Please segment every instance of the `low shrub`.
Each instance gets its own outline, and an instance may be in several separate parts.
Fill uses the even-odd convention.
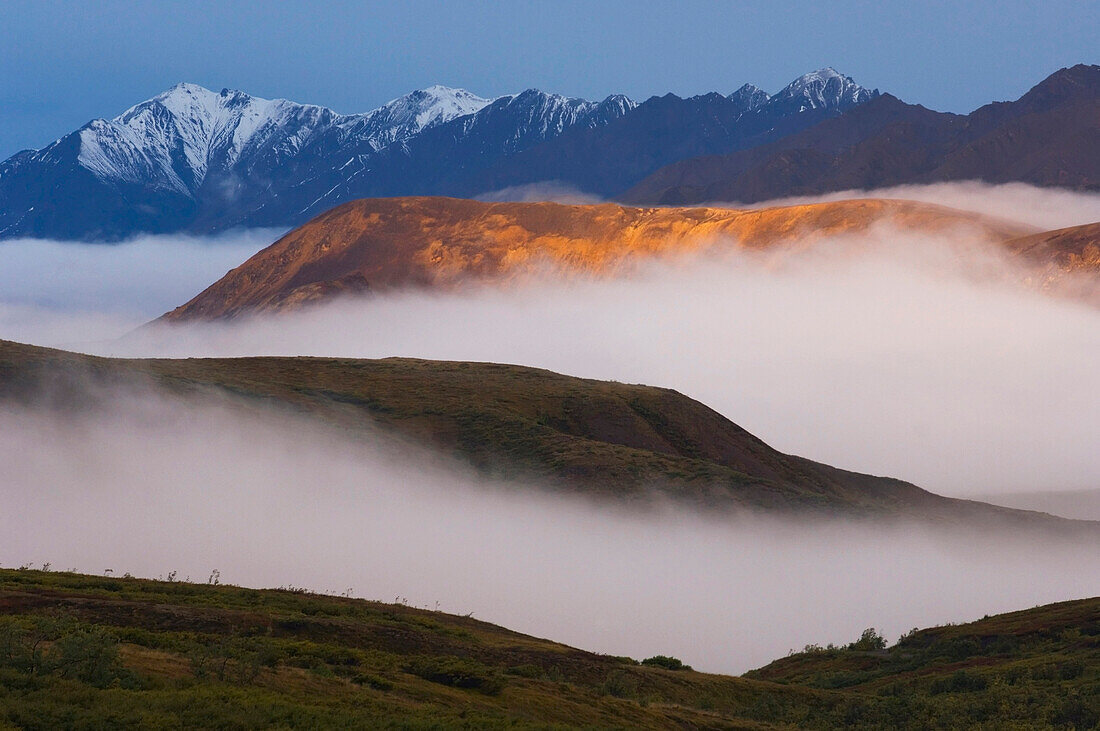
[[[504,687],[505,681],[502,673],[473,660],[449,656],[417,658],[405,666],[405,671],[429,681],[458,688],[472,689],[491,695],[498,694]]]
[[[682,670],[692,670],[691,666],[685,664],[677,658],[669,656],[658,655],[640,661],[642,665],[665,668],[665,669],[677,671]]]

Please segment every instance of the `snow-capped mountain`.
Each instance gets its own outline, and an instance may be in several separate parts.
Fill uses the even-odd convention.
[[[802,129],[877,95],[829,68],[798,78],[773,97],[748,83],[727,97],[716,93],[684,99],[669,95],[638,104],[619,94],[597,102],[533,90],[487,100],[464,90],[435,86],[408,94],[365,114],[340,114],[323,107],[255,97],[225,88],[218,93],[194,84],[180,84],[109,119],[98,119],[42,149],[21,152],[0,164],[0,239],[21,236],[113,240],[141,232],[191,231],[204,234],[234,226],[291,226],[344,201],[360,197],[422,194],[470,196],[508,186],[554,180],[609,196],[625,189],[660,166],[694,155],[722,153]]]
[[[727,97],[728,99],[736,104],[745,111],[751,111],[760,107],[767,103],[771,97],[764,90],[752,84],[747,83]]]
[[[379,108],[365,114],[346,117],[338,125],[350,138],[365,141],[374,149],[380,149],[392,143],[407,139],[426,129],[446,123],[456,118],[474,114],[493,101],[479,97],[465,90],[435,85],[393,100]]]
[[[661,167],[689,158],[722,154],[766,144],[811,127],[875,97],[879,92],[867,90],[829,68],[802,76],[772,96],[750,83],[727,96],[714,92],[686,98],[670,94],[650,98],[614,120],[591,128],[576,128],[518,153],[488,161],[481,169],[463,174],[461,180],[450,180],[445,189],[450,194],[464,196],[512,188],[549,180],[598,196],[615,198]]]
[[[196,194],[211,171],[228,172],[241,163],[248,170],[261,160],[276,164],[296,155],[322,136],[335,133],[343,143],[363,144],[377,150],[452,119],[476,112],[491,102],[463,90],[436,86],[398,98],[375,110],[362,115],[340,115],[326,108],[280,100],[268,100],[225,89],[218,94],[195,84],[182,83],[110,120],[95,120],[80,130],[77,162],[101,180],[163,187],[188,195]]]
[[[566,133],[602,127],[632,111],[637,104],[623,95],[613,95],[598,103],[529,89],[518,94],[498,98],[476,113],[455,119],[373,154],[345,145],[338,180],[320,169],[303,176],[304,183],[285,195],[284,204],[293,201],[298,215],[303,220],[342,202],[356,198],[404,195],[471,195],[485,190],[471,189],[469,182],[501,159],[517,155]]]
[[[768,100],[767,104],[774,109],[790,112],[795,110],[799,112],[816,109],[833,109],[842,111],[859,104],[867,102],[879,94],[878,90],[870,90],[859,85],[850,77],[841,74],[830,66],[804,75],[795,80]]]
[[[264,99],[228,89],[218,92],[183,82],[111,119],[97,119],[41,150],[21,152],[0,165],[0,238],[22,235],[83,238],[122,237],[138,231],[166,231],[184,228],[211,230],[258,221],[272,225],[293,224],[310,202],[302,199],[305,190],[321,186],[327,191],[360,175],[386,149],[458,119],[471,118],[449,134],[454,142],[478,134],[505,110],[515,118],[513,127],[487,144],[483,153],[514,151],[578,125],[594,124],[603,115],[626,113],[634,103],[620,96],[602,104],[530,90],[519,95],[487,100],[462,89],[435,86],[413,92],[364,114],[342,115],[324,107]],[[475,116],[495,103],[493,111],[483,117]]]

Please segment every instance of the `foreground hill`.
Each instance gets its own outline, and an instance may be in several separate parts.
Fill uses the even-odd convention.
[[[1054,73],[1016,101],[986,105],[967,115],[946,114],[907,104],[889,95],[881,96],[840,116],[766,145],[722,155],[685,159],[655,172],[618,198],[635,203],[679,205],[717,201],[749,202],[854,189],[872,189],[910,183],[977,180],[993,183],[1016,181],[1084,190],[1100,190],[1100,66],[1077,65]]]
[[[740,678],[694,672],[674,658],[657,656],[643,661],[600,655],[516,633],[475,619],[387,603],[311,594],[301,590],[258,590],[235,587],[0,568],[0,724],[21,728],[263,728],[545,728],[549,727],[758,729],[763,728],[1094,728],[1100,721],[1100,599],[1067,602],[989,618],[968,624],[915,631],[887,650],[873,631],[844,648],[810,648]]]
[[[647,258],[711,250],[804,244],[825,236],[865,231],[878,224],[890,223],[907,230],[933,233],[962,227],[993,243],[1032,232],[1028,228],[930,204],[888,200],[856,200],[754,210],[710,208],[634,208],[615,205],[565,205],[553,203],[489,203],[462,199],[417,197],[357,200],[332,209],[291,232],[238,267],[189,302],[164,316],[169,321],[218,319],[249,313],[292,308],[341,294],[414,286],[451,287],[472,280],[501,280],[553,270],[572,274],[607,275],[627,270]]]
[[[849,472],[777,451],[711,409],[672,390],[582,379],[522,366],[404,359],[364,360],[268,357],[229,359],[131,360],[99,358],[0,341],[0,398],[11,403],[68,410],[93,407],[105,400],[154,388],[202,399],[217,398],[239,409],[312,418],[353,438],[376,438],[380,426],[385,433],[465,460],[485,474],[644,508],[658,498],[723,516],[746,511],[819,518],[836,517],[918,521],[947,528],[1055,531],[1091,540],[1100,539],[1100,525],[938,496],[903,481]]]
[[[847,722],[857,725],[917,728],[1096,728],[1100,723],[1100,598],[1054,604],[986,618],[966,624],[911,631],[888,649],[870,633],[848,647],[812,647],[749,673],[744,677],[787,684],[791,687],[845,690],[878,702],[847,710]]]

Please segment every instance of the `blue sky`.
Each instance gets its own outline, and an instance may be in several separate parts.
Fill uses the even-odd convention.
[[[863,84],[939,110],[966,112],[988,101],[1015,98],[1052,71],[1069,64],[1100,62],[1100,3],[1088,1],[909,2],[572,2],[356,2],[301,3],[129,1],[69,2],[6,0],[0,5],[0,160],[24,147],[39,147],[95,117],[109,117],[183,79],[214,88],[233,87],[261,96],[322,104],[343,112],[365,111],[411,90],[435,83],[464,87],[487,97],[532,87],[595,99],[619,91],[638,99],[668,92],[688,95],[714,90],[728,93],[748,80],[772,92],[803,72],[830,64]]]

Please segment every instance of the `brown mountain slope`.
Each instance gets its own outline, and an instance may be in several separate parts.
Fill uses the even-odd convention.
[[[1047,263],[1066,272],[1077,272],[1089,274],[1100,272],[1100,222],[1038,233],[1005,242],[1006,247],[1015,254],[1027,257],[1038,263]]]
[[[1088,190],[1100,189],[1100,66],[1079,65],[1056,72],[1015,102],[989,104],[965,116],[932,112],[885,95],[805,131],[766,146],[725,155],[684,160],[662,168],[619,197],[625,202],[678,205],[715,201],[748,202],[853,189],[870,189],[909,183],[927,183],[973,179],[994,183],[1015,181]]]
[[[1096,284],[1100,274],[1100,222],[1089,224],[1034,234],[1008,241],[1004,245],[1012,254],[1030,261],[1036,265],[1033,284],[1041,289],[1055,291],[1082,299],[1100,307],[1100,291]]]
[[[939,496],[900,480],[850,472],[777,451],[707,406],[669,389],[577,378],[539,369],[503,364],[430,361],[400,358],[377,360],[278,357],[134,360],[98,358],[0,340],[0,409],[19,404],[70,411],[96,408],[111,399],[147,393],[150,387],[201,399],[217,396],[217,403],[248,413],[304,417],[335,428],[346,437],[376,440],[385,435],[460,457],[483,473],[609,501],[645,506],[657,497],[716,516],[748,511],[785,515],[919,521],[932,526],[1048,531],[1100,541],[1100,525]]]
[[[1033,232],[1026,228],[935,205],[893,200],[856,200],[758,210],[703,208],[635,208],[616,205],[564,205],[552,203],[490,203],[462,199],[413,197],[354,201],[334,208],[291,232],[232,271],[189,302],[163,317],[170,321],[225,318],[249,312],[290,308],[345,292],[378,291],[407,286],[452,287],[466,280],[502,280],[546,270],[603,275],[622,271],[641,259],[731,245],[757,249],[809,240],[815,237],[864,230],[885,220],[912,230],[937,231],[964,226],[995,242]]]

